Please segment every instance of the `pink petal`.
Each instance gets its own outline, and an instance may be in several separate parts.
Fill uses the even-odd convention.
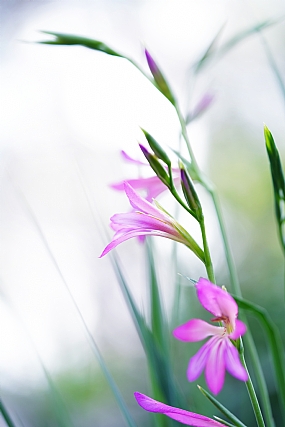
[[[225,354],[225,362],[227,371],[233,376],[238,379],[242,381],[247,381],[248,379],[248,375],[245,369],[242,365],[240,361],[238,350],[236,348],[231,342],[228,338],[226,341],[226,346],[224,356]]]
[[[240,338],[240,336],[244,335],[247,329],[247,327],[243,322],[238,319],[236,319],[235,323],[236,321],[235,330],[228,336],[232,339],[235,340],[239,338]]]
[[[212,325],[202,320],[198,319],[192,319],[184,324],[174,329],[173,333],[174,337],[182,341],[196,342],[204,339],[209,336],[216,335],[222,335],[225,328]]]
[[[154,217],[149,215],[136,212],[129,212],[123,213],[113,215],[110,220],[115,225],[116,229],[119,229],[118,225],[121,227],[132,229],[136,228],[140,229],[140,228],[163,231],[176,236],[179,236],[179,234],[173,226],[158,219]]]
[[[205,366],[211,350],[212,344],[213,339],[215,339],[215,338],[211,338],[208,342],[204,344],[196,354],[190,359],[189,364],[187,370],[187,377],[189,381],[195,381],[201,374]]]
[[[128,183],[129,182],[125,182],[124,187],[125,185],[125,190],[126,194],[129,199],[131,205],[134,209],[161,219],[165,220],[166,216],[159,210],[151,204],[151,203],[144,199],[137,193],[135,191]]]
[[[138,165],[149,166],[148,163],[137,160],[128,155],[124,150],[121,150],[121,155],[124,159],[125,160],[131,163],[137,164]]]
[[[209,352],[209,356],[206,365],[205,375],[207,384],[210,390],[214,394],[218,394],[221,390],[223,386],[225,377],[225,357],[226,343],[226,339],[218,337],[213,339],[212,345]]]
[[[217,317],[219,317],[223,315],[228,317],[232,325],[235,326],[235,320],[237,316],[238,312],[238,307],[235,301],[230,294],[221,288],[213,284],[208,280],[204,278],[200,278],[196,285],[198,299],[205,309],[213,314]]]
[[[136,391],[134,395],[139,405],[145,410],[150,412],[161,413],[183,424],[188,425],[194,427],[225,427],[225,425],[204,416],[164,404]]]
[[[178,237],[173,236],[165,232],[157,230],[152,230],[141,228],[143,229],[138,229],[132,230],[126,229],[120,230],[116,233],[115,237],[105,248],[99,257],[100,258],[104,256],[113,249],[121,243],[134,237],[143,236],[157,236],[171,239],[176,241],[180,241]]]

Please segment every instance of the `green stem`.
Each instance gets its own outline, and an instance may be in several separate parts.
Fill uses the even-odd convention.
[[[206,236],[206,232],[205,228],[204,217],[200,222],[200,227],[202,236],[203,244],[205,259],[205,265],[207,272],[208,277],[211,282],[214,283],[215,283],[215,278],[214,271],[211,259],[210,252]]]
[[[241,297],[241,291],[238,279],[236,268],[233,259],[225,228],[224,223],[223,217],[219,200],[218,196],[214,188],[210,188],[206,187],[210,194],[212,198],[218,220],[224,246],[224,250],[226,258],[230,276],[232,289],[237,296]]]
[[[233,290],[236,295],[241,297],[242,295],[236,269],[233,259],[225,227],[222,213],[218,196],[212,183],[204,177],[199,168],[192,150],[187,132],[185,121],[177,104],[175,107],[181,126],[182,134],[187,146],[193,169],[194,169],[200,183],[201,183],[211,196],[215,208],[224,246],[224,249],[230,276],[231,284]],[[249,329],[249,327],[247,333],[244,338],[252,361],[254,370],[262,401],[265,416],[268,427],[274,427],[274,424],[271,407],[267,388],[256,347]],[[201,228],[202,236],[204,245],[204,249],[206,261],[206,267],[209,279],[212,277],[214,283],[214,275],[208,246],[206,236],[204,225],[204,223]],[[241,312],[241,319],[246,323],[246,316]]]
[[[200,176],[201,175],[199,169],[197,161],[196,161],[194,153],[191,146],[186,126],[185,120],[183,116],[177,103],[174,105],[181,127],[181,132],[186,144],[190,159],[191,159],[192,165],[193,167],[196,171],[198,176]]]
[[[251,332],[248,327],[246,334],[243,337],[246,347],[247,351],[249,354],[254,370],[255,376],[260,394],[260,398],[263,405],[264,416],[266,421],[267,427],[275,427],[275,423],[273,417],[268,391],[264,376],[260,362],[258,354]],[[240,317],[242,321],[246,321],[246,317],[243,313],[238,317]]]
[[[260,407],[255,391],[254,387],[247,368],[245,360],[244,355],[242,340],[240,338],[240,353],[241,361],[248,374],[248,380],[246,383],[247,390],[250,398],[257,423],[258,427],[265,427],[265,425]]]
[[[4,405],[2,400],[0,398],[0,412],[2,415],[8,427],[15,427],[15,425],[12,420]]]

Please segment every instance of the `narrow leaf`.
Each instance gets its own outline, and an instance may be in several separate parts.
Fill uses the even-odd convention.
[[[226,421],[223,419],[217,416],[213,416],[214,419],[224,424],[229,427],[235,427],[235,426],[227,421]]]
[[[68,34],[51,32],[47,31],[40,31],[43,33],[51,35],[55,37],[55,40],[45,41],[38,42],[41,44],[66,45],[79,45],[108,54],[113,56],[124,57],[123,55],[115,51],[105,44],[100,41],[84,37]]]
[[[205,397],[218,409],[237,427],[246,427],[239,419],[226,408],[216,399],[213,396],[200,386],[198,384],[198,388]]]
[[[278,387],[278,397],[280,401],[280,405],[283,415],[285,422],[285,369],[284,350],[281,337],[278,329],[270,317],[268,313],[264,308],[250,302],[234,295],[232,295],[235,300],[240,308],[251,312],[258,318],[261,323],[263,327],[267,337],[267,341],[269,345],[272,356],[273,364],[275,372],[275,377]]]
[[[2,414],[3,418],[5,421],[8,427],[16,427],[16,425],[13,421],[3,402],[1,398],[0,399],[0,413]]]
[[[130,292],[126,281],[123,274],[117,257],[114,250],[111,255],[112,264],[122,291],[129,309],[138,333],[147,358],[148,366],[153,390],[156,398],[161,397],[170,405],[175,406],[180,405],[185,403],[183,397],[179,391],[171,369],[167,355],[160,347],[155,339],[153,334],[147,325],[145,320],[138,310],[135,302]]]
[[[215,46],[223,28],[223,26],[210,44],[206,51],[203,55],[194,65],[194,72],[198,72],[207,64],[208,64],[215,55],[217,59],[222,57],[238,44],[252,35],[277,23],[279,20],[267,20],[242,31],[234,36],[222,45],[220,49],[215,49]]]
[[[275,210],[277,221],[279,236],[284,253],[285,255],[285,182],[282,168],[281,163],[280,156],[273,137],[269,129],[265,125],[264,131],[267,153],[269,158],[274,192],[275,206]]]
[[[167,337],[170,336],[162,302],[161,299],[155,266],[152,244],[151,239],[147,239],[147,243],[146,247],[147,251],[147,261],[149,273],[150,302],[151,327],[154,339],[157,342],[164,354],[168,353]]]

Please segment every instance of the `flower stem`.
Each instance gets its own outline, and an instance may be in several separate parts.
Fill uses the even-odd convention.
[[[205,265],[207,272],[208,277],[211,282],[214,283],[215,283],[215,278],[214,271],[210,254],[210,252],[207,240],[205,227],[204,218],[200,221],[200,227],[202,236],[203,244],[205,259]]]
[[[213,184],[207,179],[203,175],[199,168],[192,149],[186,127],[185,121],[181,113],[178,105],[176,103],[175,107],[181,126],[181,132],[186,144],[193,168],[200,182],[209,193],[213,201],[222,237],[226,259],[227,263],[233,292],[238,296],[242,296],[241,290],[235,265],[232,255],[225,227],[221,208],[218,196]],[[255,374],[261,397],[265,416],[268,427],[274,427],[274,423],[270,401],[268,392],[264,376],[255,344],[250,331],[248,327],[247,333],[244,337],[249,354],[253,363],[253,367]],[[204,224],[200,224],[202,235],[206,262],[205,263],[209,279],[214,282],[214,274],[207,242],[205,228]],[[247,323],[245,314],[241,313],[241,319]],[[252,382],[251,384],[252,390],[255,394]]]
[[[248,371],[244,356],[244,353],[242,341],[240,338],[240,353],[241,361],[248,374],[248,380],[246,383],[247,390],[251,401],[252,406],[255,416],[258,427],[265,427],[265,425],[260,407],[255,391],[253,384]]]

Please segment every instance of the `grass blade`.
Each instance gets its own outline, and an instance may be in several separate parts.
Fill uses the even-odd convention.
[[[16,426],[13,421],[8,412],[1,398],[0,399],[0,413],[2,414],[3,418],[5,421],[8,427],[16,427]]]
[[[278,20],[266,20],[243,31],[242,31],[234,36],[220,47],[220,49],[214,49],[218,39],[220,37],[223,26],[214,38],[206,51],[203,55],[194,65],[194,72],[196,73],[206,66],[214,56],[219,59],[241,42],[251,36],[279,22]]]
[[[262,325],[266,334],[268,343],[271,351],[276,380],[278,387],[278,396],[280,403],[280,408],[285,422],[285,371],[284,350],[281,337],[278,329],[272,320],[267,312],[264,308],[243,299],[244,298],[237,297],[233,295],[234,298],[241,309],[248,311],[254,314],[258,319]]]
[[[44,233],[35,215],[26,199],[20,190],[17,188],[18,194],[25,208],[41,238],[44,246],[46,248],[47,252],[51,259],[53,264],[57,271],[65,287],[77,313],[81,322],[88,342],[90,346],[92,352],[96,358],[99,364],[107,382],[112,391],[115,398],[123,416],[126,422],[129,427],[136,427],[136,425],[117,386],[110,372],[107,367],[96,343],[93,336],[90,331],[81,312],[64,276],[51,249]]]
[[[198,388],[205,397],[218,409],[237,427],[246,427],[239,419],[226,408],[216,399],[213,396],[200,386],[198,386]]]
[[[275,206],[275,210],[280,240],[284,254],[285,254],[285,182],[280,158],[279,153],[274,140],[272,134],[269,129],[265,125],[264,129],[264,133],[266,145],[267,152],[270,164],[274,192]]]
[[[164,353],[166,354],[168,351],[167,339],[166,338],[169,334],[168,326],[166,320],[163,306],[160,295],[158,282],[155,268],[155,264],[151,239],[148,239],[146,243],[147,256],[149,275],[150,301],[151,328],[154,339],[158,344]]]

